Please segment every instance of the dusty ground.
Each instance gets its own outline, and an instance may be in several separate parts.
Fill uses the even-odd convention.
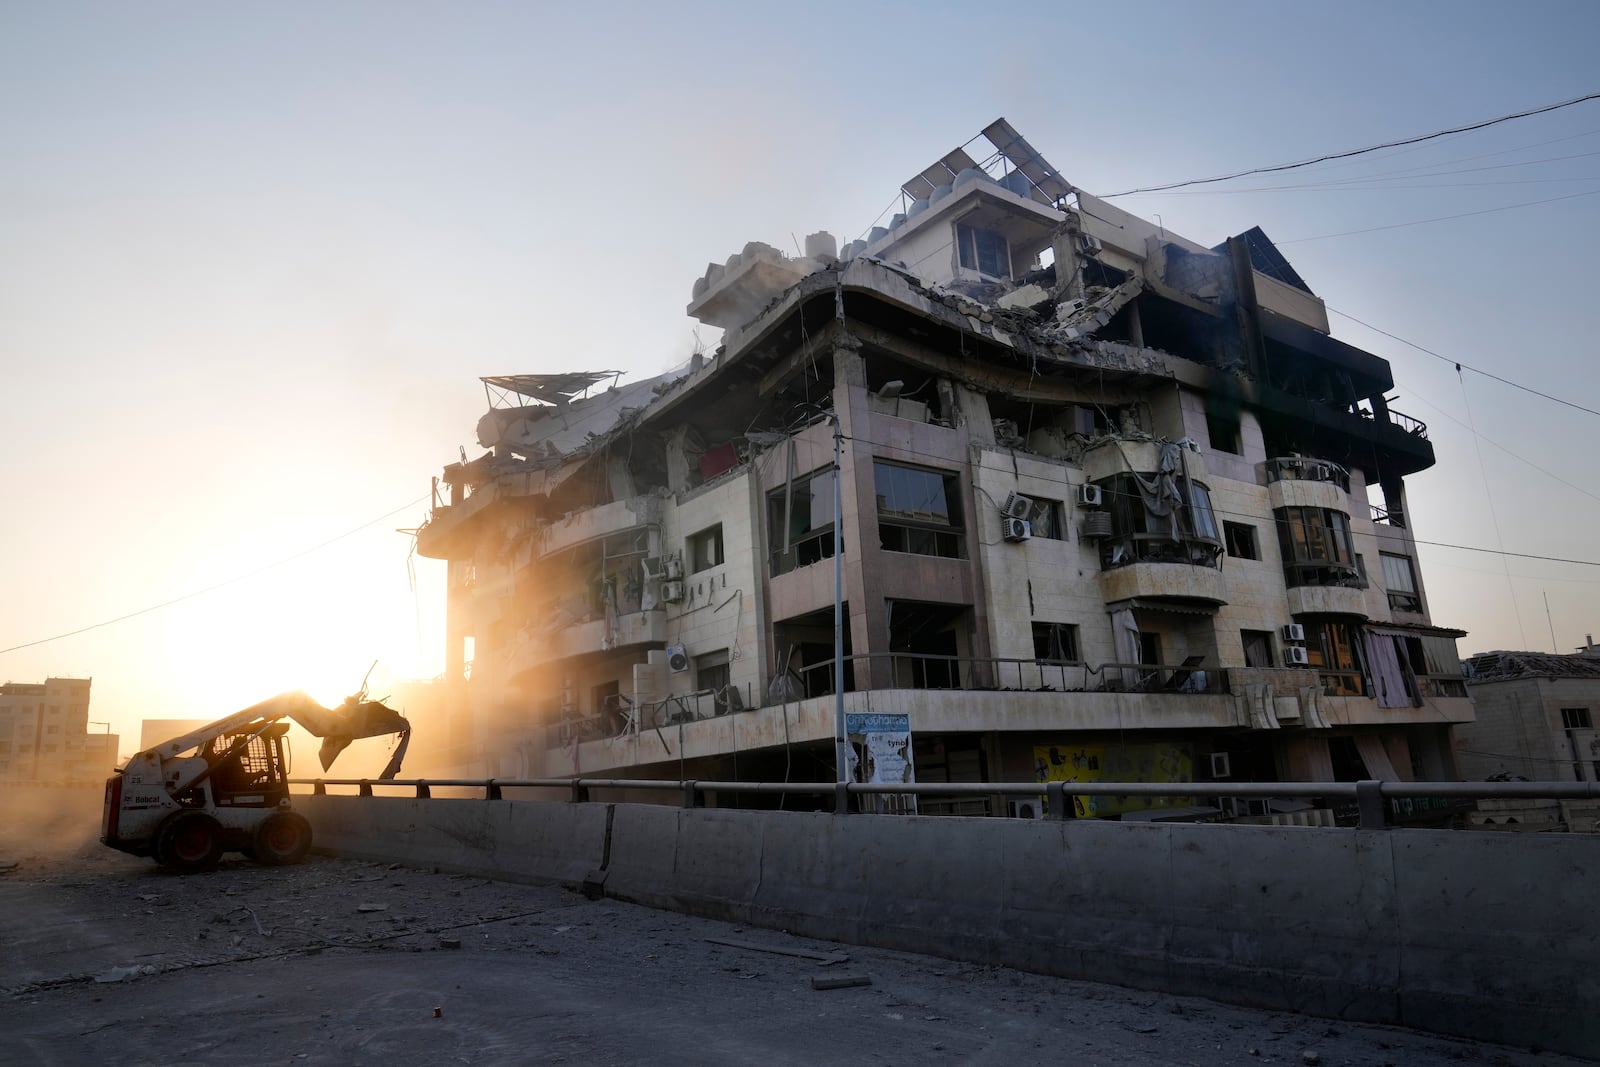
[[[536,887],[389,866],[319,858],[299,867],[270,869],[232,858],[213,874],[183,877],[99,846],[83,819],[93,804],[72,804],[52,818],[0,808],[0,1064],[581,1064],[1049,1063],[1138,1067],[1235,1064],[1572,1067],[1570,1058],[1094,985],[899,953],[814,942]],[[714,944],[708,937],[849,957],[840,963]],[[819,991],[813,978],[869,978],[870,985]]]

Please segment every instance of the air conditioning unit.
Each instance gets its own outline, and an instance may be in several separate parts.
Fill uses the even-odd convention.
[[[1010,517],[1003,519],[1003,537],[1006,542],[1018,542],[1025,541],[1031,538],[1031,523],[1025,520]]]
[[[648,581],[661,579],[665,577],[666,570],[664,560],[660,557],[647,557],[642,560],[642,567],[644,579]]]
[[[1008,801],[1008,815],[1013,818],[1040,819],[1040,806],[1038,801],[1033,799],[1013,799]]]
[[[1210,758],[1211,778],[1216,779],[1226,779],[1231,777],[1231,762],[1229,752],[1212,752]]]
[[[1113,521],[1109,513],[1104,511],[1093,511],[1086,514],[1082,528],[1083,538],[1090,540],[1101,540],[1111,537],[1113,533]]]
[[[1100,239],[1088,234],[1079,234],[1079,249],[1084,255],[1093,257],[1099,255],[1103,249],[1103,245]]]
[[[1003,517],[1014,519],[1026,519],[1031,514],[1034,504],[1031,498],[1013,492],[1008,494],[1000,509]]]
[[[1084,483],[1078,487],[1077,498],[1078,504],[1085,507],[1099,507],[1102,503],[1102,490],[1100,486],[1089,483]]]
[[[1304,643],[1305,639],[1305,635],[1304,626],[1300,624],[1287,624],[1281,627],[1281,639],[1287,642]]]
[[[682,601],[686,593],[683,581],[674,580],[663,582],[661,589],[661,600],[670,603],[677,603]]]
[[[1309,665],[1309,658],[1307,649],[1302,646],[1290,645],[1282,648],[1284,666],[1304,666]]]
[[[684,673],[690,669],[690,662],[683,645],[672,645],[666,649],[668,657],[668,666],[673,673]]]
[[[668,579],[679,579],[683,577],[683,562],[680,556],[674,555],[665,559],[665,577]]]

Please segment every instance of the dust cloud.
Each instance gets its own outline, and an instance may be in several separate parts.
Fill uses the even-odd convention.
[[[86,860],[117,855],[99,843],[104,788],[102,784],[66,786],[0,786],[0,877],[19,873],[35,876]]]

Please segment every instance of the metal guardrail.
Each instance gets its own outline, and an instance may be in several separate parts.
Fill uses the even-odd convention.
[[[290,785],[311,786],[313,795],[328,795],[328,787],[356,788],[360,797],[374,797],[376,788],[411,789],[417,799],[431,798],[434,787],[483,789],[485,800],[502,800],[506,788],[546,788],[567,791],[570,803],[589,802],[591,789],[651,790],[680,793],[684,807],[701,807],[704,793],[833,796],[836,813],[850,814],[849,795],[909,794],[939,797],[1046,797],[1049,820],[1065,821],[1071,808],[1067,796],[1115,796],[1225,798],[1315,798],[1356,802],[1362,829],[1387,828],[1388,801],[1418,798],[1600,800],[1600,782],[1411,782],[1370,780],[1357,782],[1218,782],[1172,783],[1111,782],[854,783],[818,782],[788,783],[599,778],[480,779],[290,779]]]

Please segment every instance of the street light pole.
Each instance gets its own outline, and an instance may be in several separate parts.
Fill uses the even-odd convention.
[[[839,787],[836,794],[836,814],[843,814],[847,809],[848,796],[844,786],[849,780],[849,768],[844,702],[844,686],[842,589],[842,433],[838,412],[834,411],[831,417],[834,434],[834,542],[833,546],[835,595],[834,600],[834,658],[836,778]]]

